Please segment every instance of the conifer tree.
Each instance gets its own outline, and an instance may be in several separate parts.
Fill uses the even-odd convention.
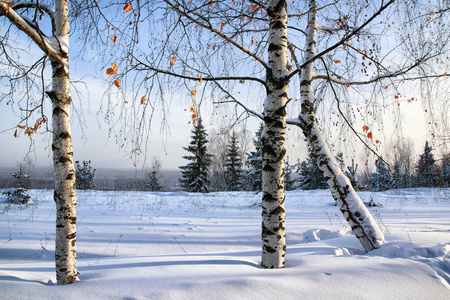
[[[288,191],[294,190],[295,188],[294,184],[296,180],[294,179],[292,179],[292,171],[294,167],[294,166],[289,164],[288,159],[286,159],[285,164],[284,182],[285,186],[285,190]]]
[[[151,191],[152,192],[157,191],[161,191],[162,190],[162,186],[160,185],[159,180],[157,176],[157,172],[154,168],[153,171],[149,174],[148,175],[147,184],[146,182],[147,191]]]
[[[81,190],[85,190],[92,189],[95,187],[93,179],[94,179],[96,169],[92,169],[91,165],[91,161],[87,161],[83,161],[82,166],[80,165],[79,161],[75,161],[76,167],[76,188]]]
[[[418,163],[416,166],[416,185],[423,187],[432,187],[434,183],[435,177],[433,170],[434,165],[435,161],[434,157],[432,153],[432,148],[426,140],[423,154],[420,155]]]
[[[224,173],[228,191],[235,191],[242,190],[243,184],[242,180],[243,180],[242,160],[239,152],[239,148],[237,144],[237,137],[235,132],[233,132],[231,138],[230,142],[226,148],[226,158],[225,165],[226,169]]]
[[[382,156],[379,157],[381,158],[377,160],[376,165],[376,172],[372,174],[370,179],[369,182],[373,191],[384,191],[390,189],[392,185],[392,179],[390,171],[387,167],[387,166],[385,162],[382,158]]]
[[[205,193],[209,192],[209,187],[208,168],[210,164],[210,154],[207,153],[207,143],[208,143],[206,130],[204,129],[201,118],[199,116],[192,131],[192,139],[188,147],[182,147],[192,155],[183,156],[183,158],[190,161],[187,165],[179,167],[182,171],[182,178],[179,179],[181,186],[186,190],[190,192],[198,192]]]
[[[299,175],[299,183],[300,181],[299,187],[304,190],[323,189],[329,188],[328,187],[327,183],[323,175],[323,172],[319,169],[316,157],[309,150],[307,159],[299,164],[297,168],[297,172]]]
[[[397,189],[402,188],[404,187],[403,180],[403,175],[401,172],[401,165],[400,161],[396,159],[394,165],[394,169],[392,175],[392,188]]]
[[[9,190],[2,193],[7,197],[8,204],[7,208],[8,208],[10,204],[27,204],[31,202],[31,198],[28,194],[27,190],[24,187],[23,181],[29,179],[29,175],[22,171],[22,166],[19,166],[19,172],[10,173],[12,177],[18,180],[16,188],[12,190]]]
[[[252,151],[249,153],[247,153],[247,158],[246,162],[247,168],[247,174],[246,178],[247,184],[246,184],[249,190],[258,192],[262,190],[262,145],[261,136],[264,126],[262,122],[259,128],[254,137],[253,142],[256,151]]]

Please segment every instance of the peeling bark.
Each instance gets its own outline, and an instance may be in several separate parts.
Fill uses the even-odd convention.
[[[269,1],[267,12],[270,21],[269,26],[268,67],[266,76],[267,96],[264,105],[264,121],[265,127],[262,133],[262,150],[263,160],[262,189],[263,193],[262,202],[262,260],[261,265],[266,268],[279,268],[285,266],[286,239],[285,216],[284,166],[286,150],[285,146],[286,112],[285,107],[287,100],[288,81],[286,77],[288,61],[287,50],[287,13],[285,0]]]
[[[302,70],[300,82],[301,98],[301,112],[299,116],[299,124],[309,144],[312,153],[317,160],[320,169],[323,173],[331,190],[332,195],[348,223],[366,251],[369,251],[380,247],[385,241],[384,236],[367,208],[357,194],[351,184],[349,179],[344,175],[328,147],[323,137],[315,116],[314,100],[315,98],[311,88],[311,84],[313,72],[313,63],[309,63]],[[306,50],[304,60],[307,61],[315,55],[316,8],[316,0],[310,0],[309,14],[308,19],[308,26],[306,31],[307,37],[305,47]]]

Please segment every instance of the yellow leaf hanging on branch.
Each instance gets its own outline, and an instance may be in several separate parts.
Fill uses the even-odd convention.
[[[195,96],[197,92],[194,88],[191,92],[192,93],[190,94]]]
[[[120,84],[121,80],[120,79],[116,79],[114,82],[114,85],[118,88],[120,88]]]
[[[106,75],[107,73],[108,78],[112,75],[116,74],[118,70],[118,66],[113,62],[111,65],[111,67],[106,70]]]
[[[145,96],[144,98],[143,96],[141,99],[141,104],[144,104],[146,100]]]
[[[131,11],[132,10],[132,6],[128,3],[126,3],[123,9],[123,12],[126,13]]]

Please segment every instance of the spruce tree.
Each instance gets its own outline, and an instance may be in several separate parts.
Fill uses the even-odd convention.
[[[208,168],[210,164],[210,154],[207,153],[207,143],[208,143],[206,130],[204,129],[200,116],[194,124],[194,128],[192,131],[192,137],[189,147],[182,147],[192,155],[183,156],[183,158],[190,161],[186,166],[182,166],[178,167],[182,170],[182,178],[179,179],[181,187],[190,192],[198,192],[205,193],[209,192],[209,187]]]
[[[224,173],[226,183],[228,191],[237,191],[242,190],[243,186],[243,181],[242,183],[243,178],[242,161],[241,156],[239,152],[239,148],[237,144],[237,137],[234,131],[231,137],[230,143],[226,146],[226,158],[225,165],[226,169]]]
[[[151,192],[157,191],[161,191],[162,188],[159,182],[159,180],[157,176],[157,172],[154,168],[153,171],[148,175],[147,184],[146,182],[147,191],[153,191]]]
[[[369,182],[373,191],[384,191],[390,189],[392,186],[392,179],[390,171],[387,166],[385,162],[382,158],[382,156],[379,157],[381,158],[376,161],[376,172],[372,174],[370,179]]]
[[[75,161],[76,165],[76,188],[82,190],[86,190],[95,188],[93,180],[95,175],[95,173],[96,169],[92,169],[91,165],[91,161],[90,160],[88,161],[83,161],[83,165],[81,166],[79,162],[80,161]]]
[[[304,190],[323,189],[327,189],[328,187],[326,180],[323,175],[323,172],[319,169],[318,165],[317,160],[313,154],[309,150],[307,159],[299,164],[297,168],[297,172],[299,176],[299,188]]]
[[[285,188],[286,191],[290,191],[295,189],[294,183],[297,181],[294,179],[292,179],[292,171],[294,167],[294,166],[289,164],[288,159],[286,159],[285,164],[284,182]]]
[[[259,128],[255,135],[253,142],[256,151],[252,151],[249,153],[247,153],[247,158],[246,162],[247,168],[246,185],[249,190],[258,192],[262,190],[262,144],[261,135],[264,128],[263,122],[261,123]]]
[[[392,175],[392,188],[396,189],[403,188],[404,186],[403,179],[403,175],[401,172],[401,165],[400,161],[396,159],[394,165],[394,169]]]
[[[16,188],[14,189],[3,192],[3,194],[7,196],[8,205],[6,210],[8,209],[10,204],[27,204],[31,202],[31,198],[28,194],[27,190],[24,187],[24,180],[25,180],[29,179],[29,175],[22,171],[22,166],[19,166],[19,172],[10,173],[12,177],[18,180]]]
[[[421,187],[432,187],[434,183],[435,177],[433,172],[433,168],[435,163],[434,157],[432,153],[432,148],[426,140],[423,154],[420,155],[418,163],[416,166],[416,184]]]

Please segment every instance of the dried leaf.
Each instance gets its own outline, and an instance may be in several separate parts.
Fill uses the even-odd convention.
[[[114,82],[114,85],[118,88],[120,88],[120,84],[121,80],[120,79],[116,79]]]
[[[18,137],[18,132],[16,128],[14,135],[14,137],[18,138],[16,137]]]
[[[194,88],[191,92],[191,95],[196,95],[197,92]]]
[[[349,82],[348,84],[347,82],[346,87],[349,88],[351,84]]]
[[[369,139],[373,139],[373,135],[372,132],[368,132],[367,135],[367,136]]]
[[[192,114],[191,118],[194,120],[198,117],[197,116],[196,114]]]
[[[369,126],[364,125],[363,128],[363,132],[365,132],[369,130]]]
[[[202,73],[200,76],[200,81],[199,79],[200,83],[202,83],[203,77]]]
[[[141,99],[141,104],[144,104],[147,99],[143,96]]]
[[[21,129],[25,129],[25,126],[23,125],[19,125],[16,127],[19,127]]]
[[[221,30],[223,30],[224,29],[224,25],[226,24],[222,23],[221,24]]]
[[[342,62],[339,60],[335,60],[334,63],[337,63],[335,64],[340,63]]]
[[[110,39],[112,39],[113,43],[117,43],[116,42],[118,38],[117,36],[114,36]]]
[[[177,57],[174,57],[174,58],[170,60],[170,66],[174,66],[175,63],[177,59]]]
[[[118,70],[118,66],[113,62],[111,65],[111,67],[106,70],[106,75],[107,73],[108,78],[112,75],[116,74]]]
[[[131,11],[132,10],[132,6],[128,3],[126,3],[123,9],[123,12],[126,13]]]

